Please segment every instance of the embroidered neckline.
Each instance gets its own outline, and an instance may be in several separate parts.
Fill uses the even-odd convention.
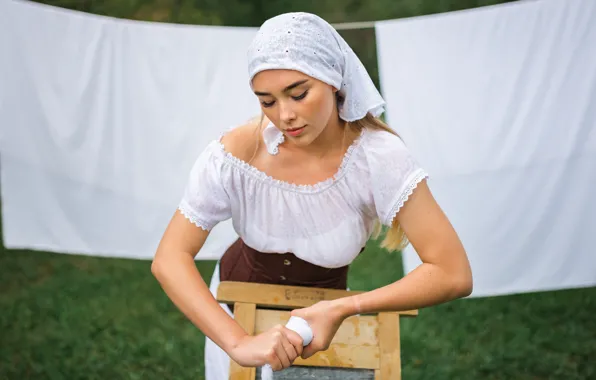
[[[220,152],[226,161],[260,181],[280,188],[284,190],[302,193],[317,193],[323,191],[339,182],[345,176],[354,151],[360,146],[367,135],[367,130],[363,129],[358,137],[350,144],[343,157],[339,167],[334,175],[326,179],[314,184],[298,184],[274,178],[263,171],[250,164],[245,161],[238,158],[226,150],[222,142],[223,134],[216,142]]]

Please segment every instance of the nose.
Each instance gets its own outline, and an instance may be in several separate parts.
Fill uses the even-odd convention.
[[[290,103],[291,102],[284,101],[286,102],[280,102],[279,113],[280,111],[280,120],[284,123],[289,126],[291,126],[296,118],[296,114],[293,108]]]

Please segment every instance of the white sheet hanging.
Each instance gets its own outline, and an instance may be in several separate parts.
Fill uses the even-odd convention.
[[[462,238],[472,262],[475,285],[473,296],[485,296],[596,285],[596,21],[596,3],[592,0],[543,0],[522,2],[413,19],[379,22],[376,27],[382,89],[388,103],[388,122],[397,129],[431,175],[430,187]],[[404,265],[407,273],[421,263],[411,247],[404,254]]]
[[[245,49],[256,32],[256,28],[203,27],[129,21],[91,15],[23,1],[0,1],[0,8],[0,142],[4,245],[10,248],[28,248],[96,255],[141,258],[152,258],[159,240],[181,197],[190,167],[204,146],[223,131],[260,113],[258,101],[250,91],[246,69]],[[230,222],[215,227],[199,258],[217,258],[228,244],[236,238]]]

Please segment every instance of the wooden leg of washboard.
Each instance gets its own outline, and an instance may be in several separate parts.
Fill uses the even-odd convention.
[[[256,304],[250,303],[234,302],[234,319],[249,335],[254,335],[256,312]],[[255,380],[256,376],[256,368],[248,368],[242,367],[232,360],[230,360],[230,380]]]
[[[383,312],[378,314],[379,330],[380,362],[380,369],[375,371],[375,380],[401,380],[401,362],[400,341],[399,314],[391,312]]]

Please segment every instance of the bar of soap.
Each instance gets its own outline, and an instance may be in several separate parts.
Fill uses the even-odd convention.
[[[303,341],[303,346],[306,346],[312,342],[313,337],[313,333],[307,321],[299,317],[291,316],[285,327],[294,331],[300,335]]]
[[[299,317],[291,316],[287,323],[285,327],[297,333],[301,336],[303,342],[303,346],[306,346],[312,342],[313,337],[313,333],[307,321]],[[273,373],[272,368],[268,365],[262,367],[261,376],[261,380],[273,380]]]

